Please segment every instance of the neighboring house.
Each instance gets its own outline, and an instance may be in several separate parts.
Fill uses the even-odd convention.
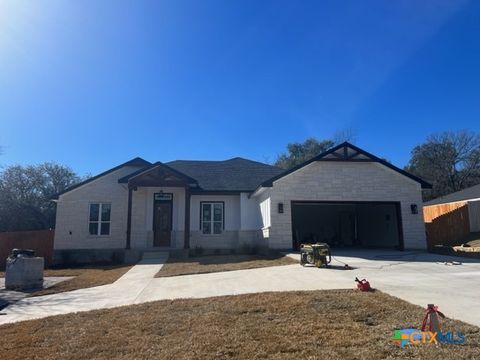
[[[424,203],[424,216],[425,222],[430,222],[434,219],[460,208],[467,207],[468,211],[468,219],[464,219],[467,221],[470,232],[480,232],[480,184],[474,186],[428,201]]]
[[[287,171],[273,166],[241,158],[235,158],[223,161],[195,161],[181,160],[164,163],[152,163],[136,158],[75,186],[58,195],[55,240],[55,251],[57,258],[69,259],[80,254],[101,259],[106,255],[122,256],[155,248],[182,249],[201,247],[207,249],[229,249],[244,246],[261,246],[276,249],[297,249],[301,242],[323,241],[335,246],[424,249],[426,245],[422,209],[422,188],[431,188],[428,183],[349,143],[343,143]]]

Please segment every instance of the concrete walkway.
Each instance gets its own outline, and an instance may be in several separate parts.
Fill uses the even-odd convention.
[[[9,305],[17,302],[22,299],[27,297],[31,291],[19,291],[7,290],[5,287],[5,278],[0,278],[0,310]],[[72,279],[74,277],[70,277],[45,277],[43,284],[44,289],[51,287],[61,282]]]
[[[45,317],[55,315],[106,308],[110,308],[118,306],[133,304],[139,295],[149,284],[168,258],[168,253],[149,253],[145,258],[112,284],[49,295],[27,298],[21,300],[14,304],[9,306],[1,311],[4,315],[0,316],[0,324],[8,323]]]
[[[480,312],[475,311],[480,293],[480,261],[476,261],[430,254],[423,252],[398,252],[360,251],[338,251],[330,269],[321,269],[292,265],[217,273],[192,275],[163,278],[152,278],[166,259],[166,255],[142,261],[113,284],[99,287],[34,298],[25,299],[5,309],[6,315],[0,317],[0,323],[5,323],[65,313],[134,304],[158,300],[184,298],[196,298],[273,291],[313,290],[328,289],[349,289],[355,287],[354,277],[367,278],[375,288],[421,306],[431,303],[436,303],[447,316],[480,326]],[[444,265],[444,261],[463,261],[462,265]],[[343,261],[356,269],[349,271],[342,270]]]

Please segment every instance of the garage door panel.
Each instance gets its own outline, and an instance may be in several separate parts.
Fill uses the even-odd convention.
[[[292,233],[294,241],[293,248],[298,248],[301,243],[325,242],[335,247],[351,247],[402,248],[401,227],[401,217],[399,213],[399,203],[369,202],[344,202],[340,203],[324,202],[311,202],[292,202]]]

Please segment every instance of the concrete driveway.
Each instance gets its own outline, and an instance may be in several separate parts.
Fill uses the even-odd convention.
[[[331,269],[320,269],[312,267],[303,268],[299,265],[293,265],[197,275],[153,279],[147,288],[139,294],[135,303],[156,300],[182,298],[197,298],[224,295],[230,295],[268,291],[316,290],[325,289],[347,289],[356,287],[354,280],[355,276],[368,279],[373,287],[387,293],[423,307],[430,303],[436,304],[447,316],[480,326],[480,312],[476,311],[480,294],[480,260],[463,259],[421,252],[413,252],[376,251],[368,250],[342,251],[336,250]],[[342,270],[343,263],[348,263],[354,270]],[[461,262],[461,265],[444,265],[452,261]],[[296,259],[300,257],[295,254],[289,254]]]
[[[356,276],[368,279],[373,287],[391,295],[424,307],[429,303],[436,304],[448,317],[460,320],[480,327],[480,313],[477,309],[480,293],[480,260],[476,260],[438,255],[424,252],[413,252],[345,251],[337,252],[340,256],[336,256],[337,259],[347,263],[356,269],[351,271],[329,270],[328,278],[333,281],[347,278],[351,279]],[[344,265],[334,260],[333,265]],[[452,262],[460,262],[460,265],[453,265]]]
[[[330,269],[304,268],[299,265],[292,265],[217,273],[181,276],[166,278],[153,278],[154,274],[160,269],[165,258],[151,259],[134,267],[114,284],[41,297],[25,299],[3,310],[7,314],[0,317],[0,323],[5,323],[59,314],[147,302],[158,300],[182,298],[196,298],[273,291],[317,290],[326,289],[346,289],[355,287],[354,277],[367,278],[373,287],[392,295],[422,306],[431,303],[438,305],[447,316],[480,326],[480,313],[476,311],[480,289],[480,262],[419,252],[362,251],[335,251],[336,256]],[[341,270],[343,264],[340,262],[345,262],[356,269],[349,271]],[[462,265],[445,265],[445,261],[462,261]]]

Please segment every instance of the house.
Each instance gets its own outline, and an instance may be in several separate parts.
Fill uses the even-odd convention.
[[[143,251],[151,249],[184,249],[200,247],[206,249],[229,249],[244,246],[257,246],[275,249],[298,249],[301,242],[328,241],[332,246],[404,249],[422,249],[426,248],[422,206],[422,189],[431,187],[428,183],[349,143],[343,143],[287,171],[273,166],[241,158],[235,158],[223,161],[197,161],[181,160],[164,163],[152,163],[136,158],[89,179],[59,194],[57,200],[57,214],[54,246],[56,258],[66,260],[79,257],[100,260],[106,258],[136,256]]]
[[[474,186],[434,199],[424,203],[424,216],[425,222],[430,223],[435,219],[464,207],[468,215],[464,219],[466,228],[468,228],[470,232],[480,232],[480,184]]]

